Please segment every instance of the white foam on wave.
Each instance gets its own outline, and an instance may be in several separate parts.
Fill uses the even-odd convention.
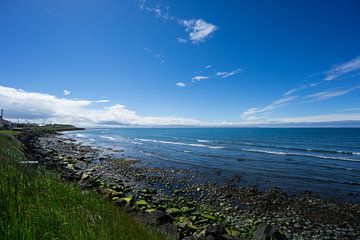
[[[220,146],[208,146],[209,148],[214,149],[224,149],[224,147]]]
[[[270,154],[281,155],[285,155],[288,153],[282,152],[270,151],[255,149],[242,149],[243,151],[254,152],[265,153]]]
[[[198,139],[197,142],[204,143],[209,143],[211,141],[207,140]]]
[[[116,141],[116,138],[109,136],[103,135],[99,136],[104,139],[107,139],[112,141]]]
[[[356,162],[360,162],[360,160],[349,158],[338,157],[330,156],[317,155],[305,154],[290,153],[282,152],[271,151],[256,149],[242,149],[242,151],[253,152],[263,153],[268,154],[280,155],[299,156],[309,157],[325,159],[329,159],[341,161],[347,161]]]
[[[84,138],[86,136],[83,134],[79,133],[78,132],[75,136],[79,138]]]
[[[135,140],[147,142],[161,143],[166,144],[179,145],[188,146],[197,147],[201,147],[215,149],[221,149],[224,147],[220,146],[211,146],[203,144],[186,143],[180,142],[176,142],[166,141],[150,139],[144,139],[138,138]]]

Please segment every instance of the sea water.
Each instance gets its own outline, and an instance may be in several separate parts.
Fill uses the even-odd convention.
[[[256,185],[259,189],[267,189],[273,187],[279,187],[290,193],[296,194],[306,191],[311,191],[327,197],[340,197],[356,199],[360,199],[360,128],[102,128],[82,131],[65,133],[66,137],[74,138],[84,144],[100,147],[112,148],[118,150],[124,150],[124,157],[138,158],[150,166],[169,168],[191,168],[210,173],[216,171],[226,178],[237,174],[241,176],[240,186]]]

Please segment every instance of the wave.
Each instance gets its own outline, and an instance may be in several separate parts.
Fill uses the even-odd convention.
[[[104,139],[107,139],[112,141],[116,141],[117,139],[113,137],[104,135],[99,136]]]
[[[292,147],[276,145],[259,144],[240,142],[231,142],[233,143],[227,145],[226,147],[222,147],[225,149],[237,151],[242,150],[240,151],[244,150],[236,146],[245,146],[263,148],[279,149],[286,150],[291,150],[301,152],[305,152],[324,153],[328,154],[345,155],[360,155],[360,152],[356,152],[344,150],[336,150],[324,149],[312,148]],[[280,152],[274,151],[274,154],[283,155],[288,152]],[[214,143],[221,143],[226,144],[224,141],[214,141]],[[266,151],[268,150],[263,150]]]
[[[236,142],[238,143],[234,142],[229,145],[242,145],[254,147],[267,148],[273,148],[278,149],[291,150],[303,152],[309,152],[322,153],[348,155],[360,155],[360,152],[356,152],[343,150],[332,150],[326,149],[310,148],[292,147],[276,145],[275,146],[273,145],[254,143]],[[239,150],[238,148],[234,147],[226,147],[226,149],[233,150]]]
[[[283,152],[269,151],[265,150],[253,149],[242,149],[242,151],[249,152],[261,153],[278,155],[297,156],[309,157],[325,159],[330,159],[342,161],[360,162],[360,160],[350,158],[346,158],[329,156],[316,155],[306,154],[302,154]]]
[[[242,151],[252,152],[263,153],[269,154],[280,155],[286,155],[289,153],[283,152],[269,151],[265,150],[253,149],[242,149]]]
[[[337,150],[319,149],[305,148],[307,149],[301,148],[288,147],[280,146],[276,146],[277,148],[284,149],[295,150],[302,151],[313,152],[324,153],[335,154],[352,155],[360,155],[360,153],[356,152],[348,151]]]
[[[205,143],[209,143],[211,141],[207,140],[198,139],[197,142]]]
[[[213,146],[202,144],[186,143],[180,142],[164,141],[160,140],[148,139],[136,138],[136,140],[141,141],[148,142],[161,143],[166,144],[179,145],[188,146],[197,147],[201,147],[213,149],[222,149],[225,147],[219,146]]]

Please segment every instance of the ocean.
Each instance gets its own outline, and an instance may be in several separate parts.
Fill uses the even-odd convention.
[[[239,187],[256,185],[259,189],[264,190],[274,187],[279,187],[291,194],[299,194],[305,191],[311,191],[325,197],[336,197],[359,200],[360,196],[360,128],[105,128],[71,132],[66,132],[64,137],[71,137],[84,144],[98,147],[111,148],[125,151],[120,153],[118,157],[127,157],[139,159],[148,166],[170,168],[190,168],[209,173],[209,178],[219,174],[225,178],[230,178],[236,174],[241,176]]]

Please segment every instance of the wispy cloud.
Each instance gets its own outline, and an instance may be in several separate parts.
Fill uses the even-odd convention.
[[[264,107],[260,108],[252,108],[248,109],[242,113],[242,117],[245,118],[254,117],[254,115],[262,113],[267,113],[285,105],[297,98],[297,96],[288,96],[284,97],[274,101],[270,104]]]
[[[177,39],[178,42],[183,43],[187,43],[188,41],[186,39],[179,37]]]
[[[335,65],[328,70],[323,73],[317,73],[312,75],[312,76],[316,76],[323,75],[322,79],[311,83],[305,84],[299,87],[291,89],[284,93],[283,96],[286,96],[292,94],[301,90],[317,87],[327,82],[338,79],[339,78],[350,73],[359,72],[360,70],[360,56],[357,57],[349,61],[339,64]]]
[[[202,42],[218,29],[219,28],[215,25],[211,23],[209,23],[202,19],[192,19],[190,20],[182,20],[181,23],[185,26],[185,30],[189,33],[189,39],[194,43]]]
[[[164,64],[163,63],[165,62],[164,57],[164,55],[160,54],[156,54],[152,56],[160,61],[160,63]]]
[[[187,85],[185,83],[181,82],[177,82],[176,85],[176,86],[181,87],[186,87]]]
[[[238,73],[242,71],[240,68],[230,72],[218,72],[214,74],[210,74],[207,76],[201,75],[197,75],[191,78],[191,81],[194,83],[202,81],[207,79],[226,78],[233,76]],[[206,70],[205,71],[208,72],[210,71],[208,69],[210,69],[213,67],[211,65],[206,65],[205,68]],[[195,72],[198,74],[202,72],[204,72],[202,71],[203,70]]]
[[[145,46],[144,50],[146,53],[150,55],[154,58],[158,60],[160,60],[158,61],[162,64],[165,63],[165,56],[163,54],[155,53],[153,54],[151,50],[152,49],[150,49],[146,47]]]
[[[204,76],[198,75],[200,76],[195,76],[191,79],[194,81],[200,81],[205,80],[209,78],[208,76]]]
[[[310,84],[305,84],[301,86],[296,88],[293,88],[287,91],[283,94],[283,96],[287,96],[299,91],[307,88],[312,85]]]
[[[63,92],[65,96],[67,96],[71,94],[71,92],[67,90],[64,89]]]
[[[341,110],[344,112],[360,111],[360,107],[356,107],[358,108],[348,108]]]
[[[357,57],[344,63],[333,66],[330,70],[327,71],[324,79],[325,81],[329,81],[334,80],[342,76],[351,72],[359,71],[360,69],[360,56]]]
[[[346,114],[334,114],[314,115],[300,117],[284,118],[277,118],[269,119],[269,121],[274,122],[279,124],[284,123],[314,123],[329,122],[350,121],[360,121],[360,113],[350,113]]]
[[[242,71],[243,70],[239,68],[239,69],[234,70],[230,72],[217,72],[215,75],[222,78],[227,78],[232,76]]]
[[[305,98],[316,101],[320,101],[330,99],[336,97],[337,97],[350,93],[350,92],[360,88],[360,85],[357,86],[345,89],[335,90],[323,91],[312,94],[307,95]]]
[[[109,103],[110,101],[111,100],[103,99],[101,100],[97,100],[92,102],[101,103]]]
[[[140,0],[140,4],[139,8],[142,10],[145,10],[150,12],[154,14],[156,17],[161,18],[165,20],[176,20],[176,18],[172,16],[170,16],[168,10],[169,12],[169,7],[163,8],[163,9],[159,6],[161,5],[157,5],[153,7],[149,7],[146,3],[146,0]]]
[[[101,103],[105,104],[109,102],[108,100],[84,100],[61,98],[44,93],[32,92],[28,92],[23,90],[8,87],[0,86],[0,105],[5,108],[9,115],[20,116],[20,118],[39,123],[67,123],[85,126],[93,126],[110,125],[114,126],[127,125],[200,125],[203,123],[194,119],[171,117],[162,117],[142,116],[138,115],[135,111],[129,110],[124,106],[119,104],[114,104],[109,106],[96,104],[93,103]]]

